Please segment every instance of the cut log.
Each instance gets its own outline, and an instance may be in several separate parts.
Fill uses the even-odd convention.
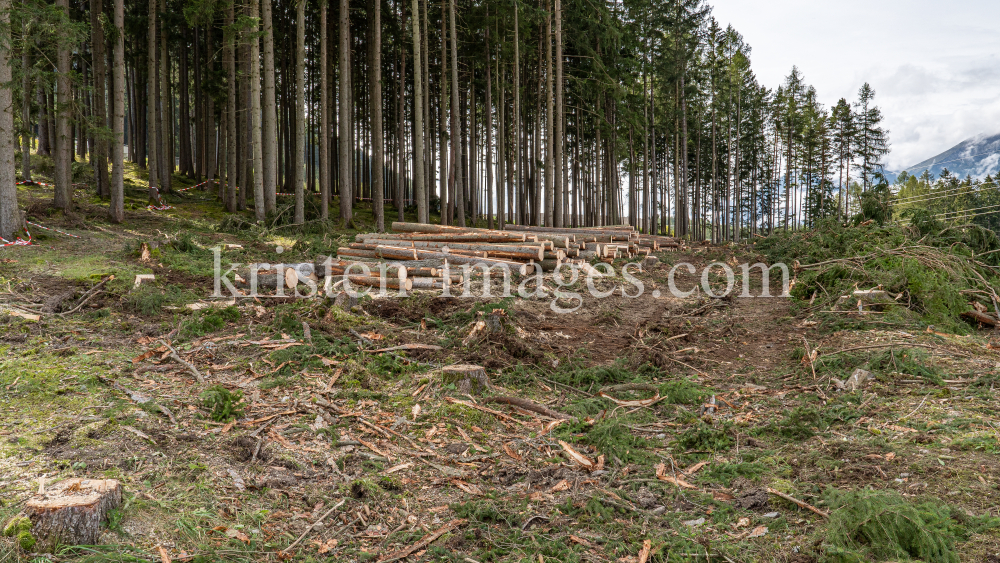
[[[462,394],[480,394],[483,390],[492,388],[484,368],[480,366],[468,364],[461,364],[449,366],[442,368],[442,383],[446,385],[449,384],[454,384],[458,392]]]
[[[968,311],[961,314],[962,317],[975,321],[979,323],[994,327],[998,325],[998,320],[993,316],[973,310],[974,311]]]
[[[122,491],[120,483],[116,480],[70,478],[46,490],[41,486],[39,494],[26,502],[24,512],[32,524],[31,533],[36,540],[35,551],[54,552],[58,546],[75,545],[92,545],[98,543],[102,523],[109,512],[122,504]]]

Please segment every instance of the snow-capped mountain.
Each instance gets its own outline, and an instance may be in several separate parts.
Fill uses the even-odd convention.
[[[982,178],[989,174],[996,176],[1000,168],[1000,134],[989,136],[982,135],[965,140],[948,150],[906,169],[909,174],[918,176],[928,169],[936,178],[945,167],[957,177],[963,178],[967,175],[977,178]],[[894,175],[898,175],[902,171],[896,171]]]

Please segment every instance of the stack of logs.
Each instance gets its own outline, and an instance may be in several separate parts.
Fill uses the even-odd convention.
[[[460,276],[453,274],[445,279],[441,269],[446,260],[456,274],[463,264],[507,265],[514,274],[529,275],[537,271],[551,272],[563,264],[575,264],[587,271],[593,259],[609,263],[618,258],[642,258],[654,252],[677,248],[678,244],[673,238],[640,234],[630,226],[609,226],[586,228],[562,228],[507,225],[505,230],[496,230],[401,222],[391,224],[392,233],[366,233],[357,235],[354,243],[339,249],[334,268],[341,268],[350,263],[374,261],[406,262],[406,267],[398,266],[389,273],[399,279],[409,279],[413,288],[440,288],[460,280]],[[333,275],[342,275],[344,271],[334,269]]]
[[[608,226],[576,229],[507,225],[505,230],[496,230],[400,222],[393,222],[392,233],[364,233],[356,236],[355,242],[339,248],[335,260],[320,256],[316,263],[286,264],[283,272],[263,271],[257,275],[257,287],[273,287],[282,281],[285,288],[293,288],[299,283],[315,283],[319,288],[347,279],[354,286],[385,287],[389,289],[440,289],[463,281],[461,266],[466,265],[507,266],[512,273],[523,275],[553,271],[563,264],[577,265],[586,273],[592,273],[591,260],[609,263],[618,258],[643,258],[653,252],[671,250],[679,246],[673,238],[640,234],[630,226]],[[239,283],[250,285],[249,280],[241,279]]]

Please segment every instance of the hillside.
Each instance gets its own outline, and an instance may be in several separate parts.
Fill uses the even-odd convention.
[[[926,169],[937,177],[945,167],[959,178],[963,178],[967,175],[977,178],[983,178],[988,174],[995,175],[1000,169],[1000,133],[990,136],[979,136],[965,140],[951,148],[937,155],[905,169],[911,174],[918,176]]]

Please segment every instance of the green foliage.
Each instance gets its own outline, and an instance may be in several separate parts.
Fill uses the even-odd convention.
[[[977,225],[967,225],[937,230],[938,224],[928,217],[922,217],[916,226],[882,225],[876,223],[844,226],[834,221],[820,222],[814,230],[790,233],[778,232],[757,242],[756,247],[771,263],[802,264],[791,294],[803,308],[815,296],[811,309],[826,310],[836,306],[844,310],[856,310],[858,301],[852,294],[857,289],[879,288],[890,294],[889,302],[865,307],[882,311],[878,321],[905,323],[919,321],[962,333],[968,326],[959,316],[969,309],[970,295],[1000,283],[996,273],[988,267],[974,261],[973,257],[1000,248],[1000,238]],[[1000,252],[982,257],[989,265],[1000,258]],[[843,316],[837,315],[829,322],[842,322]],[[847,302],[837,302],[846,294]]]
[[[891,220],[893,212],[891,203],[892,195],[887,181],[881,173],[875,173],[876,184],[861,194],[861,211],[852,219],[855,225],[868,221],[872,221],[880,225],[884,224]]]
[[[800,441],[810,438],[818,432],[824,432],[837,423],[848,422],[861,416],[850,402],[851,398],[845,396],[833,399],[827,404],[821,407],[809,406],[799,406],[792,410],[781,420],[766,427],[770,431],[790,440]]]
[[[820,357],[815,366],[818,377],[835,377],[845,381],[854,370],[860,368],[871,372],[878,376],[889,377],[889,374],[896,373],[923,378],[937,385],[943,384],[942,373],[940,369],[930,364],[930,356],[925,350],[918,348],[893,348],[870,352],[837,354],[829,357]]]
[[[505,524],[514,528],[519,524],[516,512],[512,510],[513,504],[498,501],[491,499],[469,501],[465,503],[452,503],[451,508],[458,517],[481,523],[496,524]]]
[[[211,308],[196,312],[192,319],[185,321],[180,331],[180,337],[197,337],[212,333],[221,329],[225,326],[227,322],[235,322],[239,320],[241,315],[239,309],[234,306],[229,306],[224,308]]]
[[[970,516],[959,510],[935,501],[912,503],[894,491],[876,491],[868,489],[850,492],[840,492],[831,488],[824,493],[824,500],[832,509],[830,519],[824,531],[824,561],[839,563],[909,559],[938,563],[958,563],[960,559],[954,542],[967,539],[971,533],[977,533],[1000,525],[1000,519]]]
[[[213,385],[204,391],[200,396],[203,407],[210,411],[212,419],[217,422],[227,422],[243,415],[243,393],[239,390],[233,392],[219,385]]]
[[[665,397],[665,402],[671,404],[700,404],[704,397],[709,394],[708,390],[688,380],[681,379],[665,383],[659,387],[659,392],[661,396]]]
[[[176,303],[180,303],[192,299],[194,295],[182,287],[175,285],[170,285],[160,288],[152,284],[144,284],[129,293],[124,297],[123,304],[126,309],[144,316],[152,316],[159,315],[162,311],[164,306]]]
[[[616,419],[600,421],[592,425],[581,422],[560,425],[557,429],[557,434],[564,440],[571,443],[580,443],[593,446],[609,460],[614,456],[626,463],[639,463],[649,461],[651,456],[644,450],[650,446],[650,441],[635,433]]]
[[[636,369],[631,367],[625,360],[620,359],[610,365],[588,367],[584,368],[577,364],[568,362],[557,371],[551,374],[551,378],[561,383],[580,388],[585,388],[596,385],[610,385],[636,381],[647,382],[652,379],[662,376],[662,371],[650,364],[645,364]]]
[[[733,446],[733,439],[728,432],[728,423],[720,427],[700,421],[698,423],[688,428],[677,437],[676,444],[681,448],[688,451],[714,451],[725,450]]]

